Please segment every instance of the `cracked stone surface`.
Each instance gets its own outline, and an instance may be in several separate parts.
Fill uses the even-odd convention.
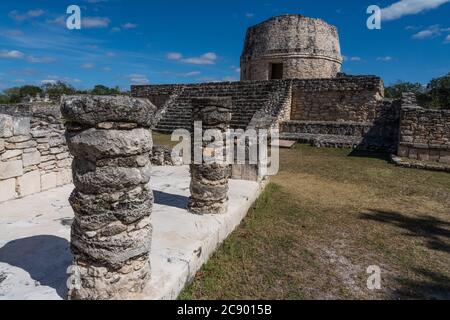
[[[188,203],[190,179],[189,166],[152,168],[151,183],[154,192],[155,202],[152,215],[153,236],[150,260],[152,269],[152,276],[145,292],[138,298],[147,299],[175,299],[186,284],[195,274],[217,247],[239,224],[259,194],[260,186],[256,182],[231,180],[229,195],[230,200],[227,215],[192,215],[185,209]],[[68,200],[74,185],[68,185],[63,187],[21,199],[10,201],[0,204],[0,280],[0,300],[17,299],[59,300],[67,297],[66,281],[68,276],[66,272],[73,259],[69,248],[70,234],[70,225],[73,218],[73,213]]]
[[[191,174],[191,195],[188,207],[191,213],[198,214],[223,214],[227,212],[228,207],[228,182],[231,166],[227,164],[212,163],[208,164],[204,160],[203,164],[191,164],[190,168]],[[225,155],[226,138],[225,133],[230,127],[231,117],[232,102],[231,98],[222,98],[215,97],[211,98],[204,98],[192,99],[192,132],[194,132],[194,123],[201,121],[203,137],[207,130],[213,129],[222,133],[221,141],[213,141],[220,147],[213,150],[212,153],[217,153]],[[203,141],[201,150],[197,150],[204,155],[211,151],[208,143]],[[192,141],[191,151],[196,152],[196,141]]]
[[[151,249],[152,233],[151,215],[153,206],[153,194],[149,185],[151,172],[150,153],[152,149],[151,121],[156,108],[149,100],[115,96],[73,96],[62,98],[61,110],[66,122],[66,138],[68,147],[74,158],[72,167],[75,189],[69,199],[75,215],[71,228],[71,249],[74,259],[69,271],[68,292],[69,299],[80,300],[96,299],[110,300],[133,299],[142,293],[147,285],[151,276],[151,271],[149,258]]]

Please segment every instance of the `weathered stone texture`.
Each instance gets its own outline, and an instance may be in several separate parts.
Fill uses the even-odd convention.
[[[319,19],[314,19],[298,15],[285,15],[272,18],[248,29],[241,59],[241,80],[271,80],[271,63],[283,63],[283,79],[294,79],[333,78],[340,72],[342,61],[338,33],[335,27],[330,25]]]
[[[308,121],[361,122],[372,122],[377,119],[379,107],[383,104],[384,94],[384,88],[382,80],[377,77],[341,77],[331,80],[313,80],[295,81],[293,85],[291,120]]]
[[[16,196],[16,179],[12,178],[13,179],[4,180],[0,180],[0,202],[14,199]]]
[[[17,179],[17,184],[19,196],[23,197],[26,196],[33,194],[38,193],[41,191],[41,176],[40,171],[36,170],[25,174]]]
[[[150,218],[153,204],[153,196],[148,184],[150,180],[150,160],[149,155],[152,149],[152,140],[149,128],[156,108],[148,101],[117,97],[74,96],[64,99],[61,110],[68,120],[66,137],[70,152],[75,157],[73,163],[73,173],[75,189],[70,198],[70,202],[75,213],[75,219],[72,227],[71,246],[74,257],[74,263],[80,282],[78,287],[69,288],[69,298],[74,299],[131,299],[141,293],[148,282],[150,277],[149,255],[151,246],[152,227]],[[98,107],[99,113],[93,112],[93,107]]]
[[[447,165],[450,163],[449,159],[450,149],[450,110],[432,110],[424,109],[415,105],[416,101],[410,95],[406,94],[402,100],[403,106],[401,110],[400,133],[400,143],[399,150],[397,154],[400,157],[427,162],[438,162]]]
[[[58,105],[48,104],[32,104],[0,106],[0,170],[0,176],[7,177],[16,176],[16,197],[21,197],[66,184],[71,183],[71,175],[68,175],[72,160],[69,154],[64,135],[64,127]],[[21,162],[21,168],[19,168],[19,162]],[[41,177],[37,178],[37,172]],[[29,181],[30,185],[26,186]]]
[[[66,120],[72,122],[93,127],[104,122],[122,122],[136,124],[142,126],[149,127],[153,126],[155,106],[145,99],[130,98],[125,96],[104,96],[90,97],[70,96],[65,98],[61,107],[61,111]]]
[[[227,212],[228,208],[228,179],[230,175],[230,165],[218,162],[212,163],[206,163],[204,158],[202,164],[192,164],[190,168],[191,174],[191,196],[189,201],[188,208],[193,214],[222,214]],[[203,135],[206,130],[213,129],[219,130],[223,134],[222,149],[218,146],[213,152],[220,152],[225,156],[224,143],[226,139],[225,133],[229,128],[231,117],[231,98],[200,98],[192,100],[193,110],[193,122],[202,121]],[[196,145],[193,140],[192,151],[204,154],[209,152],[207,142],[203,142],[199,150],[196,150]]]
[[[151,155],[151,161],[152,165],[159,166],[178,166],[183,164],[183,160],[180,155],[173,155],[172,153],[172,149],[166,146],[158,145],[154,145],[153,148]]]

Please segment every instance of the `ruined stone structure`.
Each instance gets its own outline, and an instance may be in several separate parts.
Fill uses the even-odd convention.
[[[192,112],[191,99],[196,97],[209,96],[232,97],[232,114],[231,129],[265,128],[281,126],[281,138],[304,142],[319,146],[360,148],[395,151],[398,138],[399,107],[389,102],[384,102],[384,87],[381,79],[374,76],[352,76],[340,75],[332,79],[303,79],[262,81],[226,82],[222,83],[178,85],[132,86],[132,96],[148,98],[159,108],[159,121],[154,130],[169,133],[178,128],[189,129]]]
[[[396,163],[409,167],[426,168],[450,172],[450,110],[430,110],[419,107],[413,94],[404,94],[402,101],[401,115],[400,120],[400,132],[398,153],[397,154],[399,158],[393,159]]]
[[[301,79],[324,78],[333,78],[340,72],[342,63],[338,33],[336,28],[319,19],[314,19],[298,15],[285,15],[272,18],[248,29],[241,59],[241,80]]]
[[[211,142],[204,141],[200,144],[192,138],[192,159],[193,163],[190,167],[191,177],[191,196],[189,202],[188,208],[192,213],[199,214],[222,214],[227,212],[228,206],[228,179],[230,175],[230,165],[226,163],[226,154],[225,150],[226,142],[226,131],[230,128],[231,114],[231,98],[200,98],[192,100],[193,109],[192,128],[191,133],[194,134],[194,122],[201,122],[202,126],[202,138],[207,130],[217,130],[222,133],[221,139],[212,141],[214,148],[207,147]],[[205,157],[217,156],[222,157],[222,161],[207,162]],[[194,163],[196,154],[203,154],[202,164]]]
[[[290,81],[257,81],[255,82],[231,82],[196,84],[178,85],[132,86],[131,91],[131,96],[149,99],[154,105],[158,107],[158,112],[156,117],[157,123],[154,129],[159,132],[167,133],[171,133],[176,129],[182,128],[188,130],[191,128],[192,111],[191,98],[214,97],[230,97],[232,100],[232,119],[230,124],[232,128],[241,129],[245,129],[253,122],[255,114],[263,110],[266,117],[274,113],[274,116],[278,115],[278,109],[283,109],[283,106],[289,104],[290,94]]]
[[[61,109],[66,120],[67,140],[70,151],[74,157],[73,172],[75,189],[69,199],[75,214],[75,219],[72,226],[71,247],[74,256],[73,283],[69,290],[69,298],[74,299],[130,299],[142,293],[150,278],[150,270],[149,257],[152,233],[151,216],[153,201],[153,196],[148,184],[150,179],[150,162],[149,155],[152,149],[152,137],[149,128],[152,124],[155,108],[149,101],[124,97],[106,97],[75,96],[64,98]]]
[[[22,197],[68,184],[72,181],[71,168],[72,159],[67,148],[64,136],[64,126],[59,109],[59,105],[44,103],[35,103],[4,106],[0,106],[0,202]]]

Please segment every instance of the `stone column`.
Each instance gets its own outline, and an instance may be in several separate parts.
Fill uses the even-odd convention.
[[[192,153],[193,151],[192,160],[193,162],[190,167],[191,175],[191,195],[188,208],[191,213],[198,214],[222,214],[227,212],[228,208],[228,181],[230,174],[230,165],[225,163],[205,163],[204,158],[201,164],[199,163],[195,164],[194,152],[199,152],[204,155],[215,151],[207,148],[208,142],[203,142],[197,149],[193,140]],[[200,98],[196,99],[192,99],[193,115],[193,122],[202,121],[202,135],[208,130],[213,129],[220,130],[224,144],[226,139],[225,132],[229,129],[231,120],[231,109],[232,105],[231,98]],[[219,151],[225,154],[224,149]],[[194,128],[192,128],[192,133],[194,132]]]
[[[70,202],[75,214],[71,236],[71,249],[74,256],[73,266],[69,286],[69,299],[134,299],[142,293],[150,278],[150,264],[149,259],[152,232],[151,217],[153,202],[153,195],[149,185],[151,166],[149,156],[152,149],[152,137],[149,128],[152,124],[155,107],[147,100],[124,97],[71,96],[63,98],[61,110],[66,121],[66,138],[71,153],[74,157],[73,168],[73,177],[75,188],[70,198]]]

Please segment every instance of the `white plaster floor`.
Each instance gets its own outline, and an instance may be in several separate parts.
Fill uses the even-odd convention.
[[[229,212],[224,215],[216,215],[197,216],[189,213],[184,209],[188,200],[190,179],[188,167],[183,167],[154,167],[151,185],[155,193],[155,204],[152,217],[154,226],[151,258],[152,278],[142,299],[175,299],[187,283],[207,260],[221,242],[237,227],[259,195],[261,188],[257,182],[230,180],[230,199]],[[66,297],[67,268],[71,263],[72,257],[69,249],[70,229],[73,213],[67,199],[73,189],[72,184],[63,187],[24,198],[0,204],[0,300],[60,300]]]

